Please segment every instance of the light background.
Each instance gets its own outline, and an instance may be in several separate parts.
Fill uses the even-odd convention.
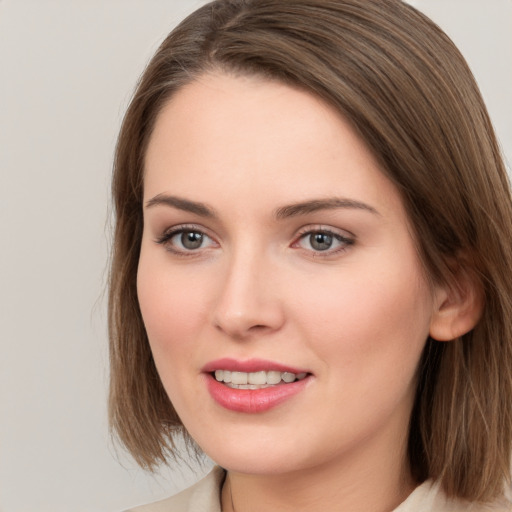
[[[105,407],[108,370],[104,294],[109,235],[108,208],[111,162],[117,131],[138,75],[162,39],[182,17],[204,2],[199,0],[0,0],[0,512],[117,512],[126,507],[164,497],[194,482],[204,471],[166,470],[156,479],[141,472],[127,456],[116,455],[108,436]],[[466,56],[480,84],[509,163],[512,155],[512,0],[410,0],[447,30]]]

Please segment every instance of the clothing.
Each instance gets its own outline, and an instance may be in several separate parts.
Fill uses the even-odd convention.
[[[134,508],[125,512],[221,512],[220,492],[225,478],[225,471],[217,466],[203,479],[191,487],[174,496],[155,503]],[[415,489],[403,503],[392,512],[512,512],[512,505],[504,503],[486,506],[475,504],[469,504],[459,501],[448,500],[436,484],[427,481]]]

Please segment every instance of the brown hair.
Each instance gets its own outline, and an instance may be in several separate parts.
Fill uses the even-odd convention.
[[[111,370],[110,424],[141,466],[151,468],[174,453],[173,435],[185,431],[162,386],[152,358],[137,299],[136,278],[142,232],[143,173],[145,152],[157,115],[175,91],[211,70],[258,75],[300,87],[327,101],[349,121],[379,160],[383,171],[399,189],[416,235],[421,257],[431,281],[451,283],[456,266],[476,276],[485,300],[483,315],[474,330],[449,344],[428,339],[419,369],[419,385],[411,419],[408,455],[413,474],[419,482],[431,477],[439,480],[448,496],[485,501],[499,496],[509,475],[512,435],[512,211],[507,177],[491,123],[476,84],[465,61],[448,37],[425,16],[398,0],[217,0],[200,8],[181,23],[164,41],[142,76],[125,117],[117,145],[113,181],[116,222],[111,273],[109,312]]]

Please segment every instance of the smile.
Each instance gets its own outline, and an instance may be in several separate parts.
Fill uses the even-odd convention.
[[[303,380],[307,375],[306,371],[297,374],[290,372],[283,372],[276,370],[267,371],[247,372],[224,370],[216,370],[214,373],[215,380],[223,383],[227,386],[234,389],[262,389],[273,386],[292,383],[299,380]]]
[[[223,408],[234,412],[254,414],[263,413],[293,399],[298,395],[302,395],[314,380],[314,375],[305,369],[296,368],[276,362],[261,359],[239,360],[224,358],[209,363],[203,367],[202,372],[208,392],[215,403]]]

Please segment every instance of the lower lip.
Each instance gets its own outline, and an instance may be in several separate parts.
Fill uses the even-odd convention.
[[[246,413],[261,413],[278,406],[302,391],[308,383],[310,377],[290,383],[277,385],[259,389],[241,389],[231,388],[219,382],[211,374],[206,374],[208,390],[213,399],[220,405],[225,408],[232,411]]]

